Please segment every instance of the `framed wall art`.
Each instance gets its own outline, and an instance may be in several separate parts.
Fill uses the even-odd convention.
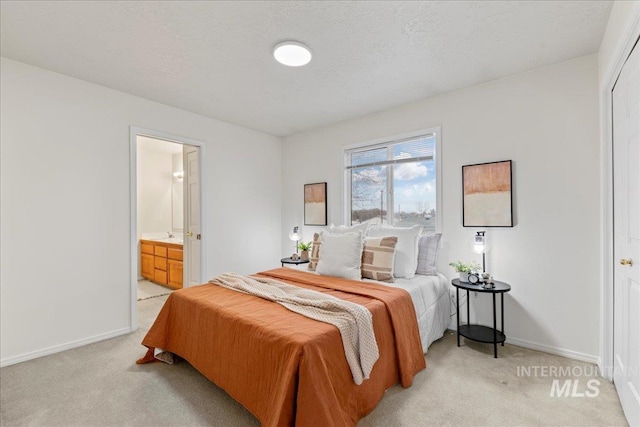
[[[320,183],[306,184],[304,186],[304,224],[307,225],[327,226],[327,182]]]
[[[512,190],[512,164],[511,160],[469,165],[462,166],[463,200],[463,227],[513,227]]]

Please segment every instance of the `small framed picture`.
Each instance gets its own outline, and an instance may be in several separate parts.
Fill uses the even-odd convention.
[[[327,182],[320,183],[306,184],[304,186],[304,225],[327,226]]]
[[[462,166],[463,198],[463,227],[513,227],[512,190],[512,164],[511,160]]]

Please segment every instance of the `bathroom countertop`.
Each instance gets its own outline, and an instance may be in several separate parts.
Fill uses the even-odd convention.
[[[175,238],[158,238],[154,239],[146,238],[142,238],[139,240],[144,241],[159,243],[165,243],[179,245],[183,245],[183,240],[178,238],[173,237]]]

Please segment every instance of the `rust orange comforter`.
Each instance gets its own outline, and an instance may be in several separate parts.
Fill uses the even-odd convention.
[[[409,295],[405,290],[374,284],[316,275],[288,268],[279,268],[257,274],[338,297],[367,307],[371,312],[380,354],[369,379],[359,386],[354,383],[345,357],[339,332],[336,327],[304,317],[272,302],[210,284],[177,290],[171,294],[142,343],[152,352],[155,346],[181,356],[256,416],[264,426],[353,426],[376,406],[386,389],[399,382],[405,387],[410,386],[416,373],[425,368],[415,312]],[[150,360],[149,353],[141,362]]]

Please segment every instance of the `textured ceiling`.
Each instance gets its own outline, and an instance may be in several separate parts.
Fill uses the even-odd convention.
[[[598,51],[611,7],[610,1],[550,1],[352,2],[313,1],[285,2],[208,2],[204,1],[152,2],[78,2],[0,2],[1,52],[3,56],[183,109],[280,136],[284,136],[575,57]],[[313,60],[305,67],[291,68],[277,64],[270,54],[274,45],[285,39],[299,40],[312,48]]]

